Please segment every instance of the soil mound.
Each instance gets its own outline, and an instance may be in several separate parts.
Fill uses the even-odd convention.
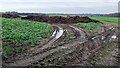
[[[28,17],[24,17],[20,18],[23,19],[35,21],[43,22],[56,23],[61,23],[65,24],[74,23],[82,22],[86,23],[93,22],[99,22],[99,21],[91,19],[88,17],[83,17],[77,16],[69,17],[55,16],[51,17],[47,16],[26,16]]]
[[[20,18],[20,16],[16,14],[9,14],[3,13],[2,16],[4,18]]]

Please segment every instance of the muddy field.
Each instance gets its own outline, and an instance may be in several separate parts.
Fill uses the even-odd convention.
[[[105,41],[106,42],[110,43],[112,38],[113,40],[115,39],[111,37],[115,34],[116,30],[115,28],[110,28],[112,29],[107,28],[103,28],[101,32],[93,35],[92,33],[90,34],[83,30],[76,27],[72,25],[60,24],[58,25],[54,24],[53,26],[55,27],[55,31],[51,37],[45,40],[37,46],[32,48],[30,48],[25,52],[10,58],[10,59],[5,60],[3,63],[3,65],[23,66],[40,65],[70,65],[68,66],[75,65],[94,65],[94,63],[91,63],[92,59],[90,58],[93,58],[99,49],[105,46],[107,45],[103,45]],[[116,61],[113,62],[117,63]]]
[[[82,66],[95,65],[107,65],[112,66],[116,65],[117,62],[118,64],[117,57],[116,59],[118,52],[117,47],[117,43],[114,43],[115,47],[114,52],[114,56],[110,54],[110,56],[106,58],[110,59],[111,56],[114,60],[112,60],[108,61],[107,59],[103,60],[104,59],[98,58],[100,57],[99,55],[104,53],[101,52],[103,48],[105,54],[111,53],[112,52],[110,46],[107,48],[110,48],[109,52],[105,52],[107,51],[105,48],[107,42],[107,45],[111,44],[113,42],[117,42],[117,33],[118,35],[117,29],[119,28],[115,27],[107,26],[105,24],[101,24],[104,26],[93,31],[87,31],[80,28],[70,23],[83,22],[87,22],[85,23],[92,22],[98,22],[100,21],[93,20],[87,17],[77,17],[79,16],[71,17],[62,17],[54,16],[56,17],[40,16],[29,16],[27,17],[21,18],[24,19],[36,21],[40,21],[52,23],[53,28],[54,26],[54,31],[52,35],[49,38],[45,39],[36,46],[31,48],[28,48],[24,53],[18,54],[13,57],[3,60],[3,65],[6,66],[32,66],[36,65],[41,66],[47,66],[45,65],[52,66],[59,65],[70,66],[74,66],[78,65]],[[104,64],[101,64],[102,61],[105,61]],[[102,56],[102,58],[105,58],[107,56]],[[97,58],[98,59],[100,60],[98,62]],[[70,24],[65,24],[68,23]],[[114,63],[111,63],[112,62]]]

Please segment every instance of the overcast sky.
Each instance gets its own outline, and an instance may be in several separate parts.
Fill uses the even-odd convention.
[[[75,14],[74,13],[78,14],[85,13],[100,13],[104,14],[105,13],[109,13],[118,12],[118,4],[119,0],[0,0],[0,12],[10,11],[25,12],[29,12],[44,13],[69,13],[73,14],[71,13]]]

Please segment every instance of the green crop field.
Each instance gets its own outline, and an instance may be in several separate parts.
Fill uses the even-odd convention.
[[[8,57],[14,54],[19,53],[23,51],[25,47],[31,46],[35,46],[35,45],[37,42],[42,40],[47,37],[51,34],[53,30],[52,26],[46,23],[40,22],[36,22],[24,20],[18,20],[12,19],[0,18],[1,21],[2,19],[2,33],[3,49],[3,57],[7,58]]]
[[[119,19],[120,19],[119,17],[110,17],[98,16],[92,16],[94,17],[90,17],[90,18],[101,21],[106,22],[115,23],[119,23],[118,20]]]
[[[90,23],[78,23],[77,25],[84,29],[89,30],[93,30],[101,26],[101,23],[97,22],[99,23],[88,22]]]

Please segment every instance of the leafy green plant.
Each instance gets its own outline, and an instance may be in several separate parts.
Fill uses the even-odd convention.
[[[42,40],[50,35],[53,29],[51,25],[44,22],[36,22],[24,20],[20,20],[10,19],[2,18],[2,33],[3,49],[3,56],[5,57],[9,57],[9,56],[14,54],[17,53],[18,53],[24,50],[24,47],[35,45],[37,42]]]

